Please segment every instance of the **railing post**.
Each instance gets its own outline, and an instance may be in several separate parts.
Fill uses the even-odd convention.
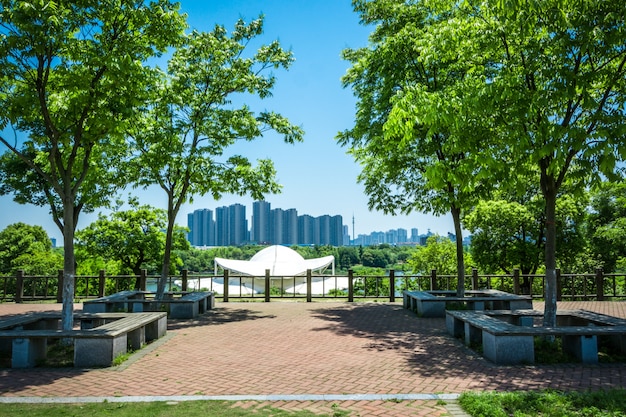
[[[432,269],[431,271],[430,284],[430,289],[431,291],[436,290],[438,289],[437,282],[437,278],[436,269]]]
[[[23,299],[24,283],[24,270],[18,270],[16,274],[16,283],[15,302],[17,303],[21,303],[23,302],[22,297]]]
[[[229,298],[229,272],[226,268],[224,271],[223,288],[224,293],[223,296],[223,300],[224,302],[228,302]]]
[[[518,268],[514,268],[513,271],[513,288],[514,294],[519,295],[520,295],[521,291],[520,282],[520,271]]]
[[[186,292],[188,288],[188,271],[189,270],[185,269],[183,270],[182,271],[182,292]]]
[[[353,270],[349,268],[348,273],[348,302],[353,302],[354,300],[354,295]]]
[[[307,269],[306,274],[306,280],[307,298],[307,302],[312,302],[312,271],[311,269]]]
[[[596,291],[597,297],[597,301],[604,301],[604,285],[603,281],[604,281],[603,269],[601,268],[597,268],[595,273]]]
[[[557,301],[561,301],[562,299],[562,281],[561,272],[560,268],[556,268],[555,273],[556,271],[556,297]]]
[[[389,289],[390,289],[389,300],[391,302],[395,302],[395,270],[391,269],[389,273],[389,280],[390,278]]]
[[[105,295],[105,283],[106,285],[105,271],[106,270],[102,269],[100,270],[99,271],[99,280],[98,293],[98,297],[104,297]]]
[[[270,302],[270,292],[271,288],[270,283],[270,271],[271,270],[267,269],[265,271],[265,302]]]
[[[63,303],[63,287],[64,275],[63,270],[58,270],[57,274],[58,274],[57,295],[57,303]]]
[[[147,270],[145,269],[141,269],[140,272],[140,276],[139,289],[142,291],[146,291],[147,285]]]
[[[479,289],[478,274],[478,270],[475,268],[473,268],[472,271],[472,289],[475,291]]]

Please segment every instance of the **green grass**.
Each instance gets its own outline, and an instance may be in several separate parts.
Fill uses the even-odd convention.
[[[465,393],[460,396],[459,403],[463,409],[473,417],[609,417],[626,416],[626,390],[619,389],[617,390],[590,392],[563,392],[551,390],[532,392],[486,393]]]
[[[139,416],[146,417],[245,417],[249,416],[260,417],[317,417],[321,415],[306,411],[288,411],[267,407],[246,409],[234,407],[232,402],[218,401],[187,401],[175,403],[158,402],[138,403],[112,403],[108,402],[83,404],[1,404],[0,409],[0,416],[23,417],[73,417],[86,415],[91,417],[100,416],[133,417]],[[348,412],[333,406],[333,412],[327,416],[337,417],[350,416]]]

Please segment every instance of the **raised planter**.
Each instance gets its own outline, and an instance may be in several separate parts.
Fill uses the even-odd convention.
[[[544,327],[540,325],[543,313],[534,310],[506,311],[446,311],[446,325],[448,333],[455,337],[463,339],[467,346],[480,346],[484,357],[497,364],[519,364],[535,362],[534,337],[556,336],[562,338],[562,349],[583,363],[598,363],[600,338],[622,355],[626,355],[626,320],[584,310],[563,310],[557,312],[557,327]]]
[[[465,292],[465,297],[457,297],[455,292],[451,291],[403,291],[403,303],[404,307],[413,311],[420,317],[445,317],[446,308],[453,304],[468,310],[505,310],[532,309],[532,298],[529,296],[513,294],[497,290],[471,290]]]
[[[74,367],[92,367],[111,366],[116,357],[127,352],[128,348],[137,350],[147,343],[166,335],[167,319],[165,312],[150,312],[148,313],[83,313],[74,315],[74,320],[80,321],[80,329],[66,330],[58,329],[61,318],[60,313],[35,313],[18,316],[0,322],[0,353],[11,359],[11,368],[24,368],[33,367],[46,359],[49,341],[63,338],[74,340]]]
[[[93,313],[100,312],[141,312],[156,311],[160,308],[165,310],[170,318],[177,319],[184,319],[193,318],[215,307],[215,297],[213,292],[175,292],[167,293],[165,299],[160,301],[154,300],[155,293],[143,291],[124,291],[91,300],[84,301],[83,306],[84,311]]]

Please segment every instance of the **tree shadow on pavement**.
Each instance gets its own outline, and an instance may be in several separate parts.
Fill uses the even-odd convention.
[[[220,307],[210,310],[192,319],[186,319],[174,320],[168,319],[168,330],[177,330],[192,327],[212,325],[221,325],[236,322],[264,319],[272,319],[277,316],[270,314],[263,314],[262,312],[249,309],[235,309]]]
[[[328,331],[343,336],[359,337],[368,340],[361,346],[373,352],[392,352],[400,356],[405,365],[403,371],[432,382],[436,387],[438,382],[444,386],[457,386],[461,389],[502,390],[527,390],[552,388],[561,389],[600,388],[604,389],[623,386],[622,374],[626,369],[625,364],[615,364],[609,369],[601,369],[602,365],[591,366],[582,364],[552,365],[495,365],[464,345],[462,341],[455,339],[446,332],[445,318],[420,318],[410,311],[397,304],[383,304],[367,303],[317,309],[311,314],[329,324],[313,329],[322,332]],[[589,368],[599,368],[592,379],[585,379],[585,375],[590,374]]]

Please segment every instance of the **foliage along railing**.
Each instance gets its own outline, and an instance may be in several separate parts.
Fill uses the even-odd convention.
[[[170,276],[166,288],[171,291],[192,291],[207,290],[215,292],[217,297],[226,302],[232,299],[259,299],[269,302],[271,298],[304,299],[310,302],[315,298],[356,300],[363,299],[384,299],[393,302],[406,290],[456,290],[457,280],[456,275],[438,275],[434,269],[430,275],[406,275],[392,270],[386,275],[359,275],[351,271],[346,275],[314,275],[309,270],[306,276],[269,276],[269,269],[263,277],[232,275],[227,271],[222,275],[189,274],[186,270],[180,275]],[[626,274],[604,274],[601,269],[592,274],[562,274],[557,270],[558,300],[603,300],[619,298],[626,298]],[[62,270],[56,276],[27,276],[19,272],[14,276],[0,276],[0,301],[27,301],[54,300],[61,302]],[[75,295],[77,299],[94,298],[133,288],[155,291],[158,276],[148,276],[144,270],[140,275],[108,276],[101,270],[97,276],[76,276],[75,281]],[[544,290],[544,275],[521,275],[517,270],[509,275],[479,275],[476,269],[466,280],[466,289],[496,289],[517,294],[525,294],[542,299]]]

